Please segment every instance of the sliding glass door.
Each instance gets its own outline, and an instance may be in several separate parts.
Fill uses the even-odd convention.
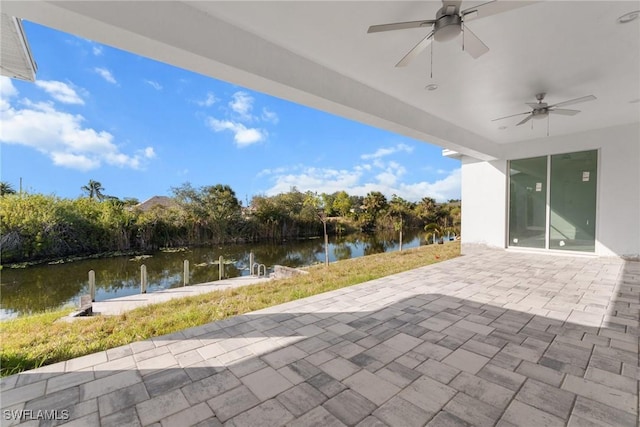
[[[547,157],[542,157],[511,161],[510,170],[509,240],[510,245],[537,248],[546,248],[546,205],[547,183]]]
[[[595,248],[597,151],[580,152],[510,161],[509,198],[509,246],[593,252]]]

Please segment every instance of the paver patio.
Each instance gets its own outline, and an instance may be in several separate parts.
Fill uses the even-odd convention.
[[[327,426],[494,426],[638,426],[638,345],[640,302],[640,263],[615,259],[531,254],[486,250],[441,263],[148,340],[34,370],[2,379],[2,425],[38,425],[42,410],[61,419],[43,424],[122,426],[128,425]]]

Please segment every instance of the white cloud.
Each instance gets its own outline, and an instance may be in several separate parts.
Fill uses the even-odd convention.
[[[143,151],[143,153],[145,157],[150,159],[156,157],[156,154],[153,148],[154,147],[146,147]]]
[[[361,173],[354,171],[310,167],[296,174],[281,174],[276,176],[274,185],[266,191],[266,195],[273,195],[284,192],[288,192],[291,187],[295,186],[301,191],[310,191],[331,193],[355,187],[361,177]]]
[[[2,76],[0,76],[0,111],[3,111],[10,107],[9,99],[14,97],[18,95],[18,91],[13,84],[10,78]]]
[[[52,103],[34,103],[27,99],[23,99],[20,107],[12,106],[8,100],[1,102],[2,128],[0,139],[3,143],[27,146],[50,157],[54,165],[85,171],[98,168],[104,163],[114,166],[138,169],[144,166],[145,161],[155,155],[153,148],[149,147],[132,155],[123,153],[115,143],[113,135],[108,132],[95,130],[84,125],[85,117],[57,110]],[[17,93],[8,79],[3,77],[0,81],[0,88],[5,92],[15,97]]]
[[[277,124],[279,120],[278,115],[267,108],[263,108],[260,116],[255,116],[252,114],[254,98],[247,93],[242,91],[238,91],[233,94],[226,107],[222,107],[227,119],[220,119],[213,117],[208,117],[205,122],[213,131],[218,132],[228,130],[234,133],[234,141],[238,147],[243,147],[267,140],[268,133],[265,129],[249,125],[252,123],[269,122],[273,124]],[[199,101],[197,105],[210,105],[217,101],[212,93],[208,93],[206,101]]]
[[[270,123],[276,124],[279,122],[279,118],[277,114],[275,112],[268,110],[266,107],[262,109],[262,113],[261,117],[263,121],[272,122]]]
[[[216,132],[220,132],[228,129],[234,133],[234,139],[238,147],[243,147],[257,143],[266,139],[267,133],[263,130],[255,128],[247,128],[244,124],[227,120],[220,120],[213,118],[209,118],[208,123],[209,127]]]
[[[112,74],[108,69],[99,67],[95,67],[97,68],[94,68],[94,72],[95,72],[103,78],[103,79],[109,83],[113,84],[117,84],[116,80]]]
[[[361,165],[357,165],[350,170],[341,170],[326,168],[302,167],[296,167],[286,170],[280,168],[272,170],[266,169],[259,173],[258,177],[267,176],[272,185],[264,192],[268,195],[273,195],[283,192],[287,192],[292,186],[296,186],[300,191],[308,191],[332,193],[336,191],[344,190],[353,195],[363,196],[372,191],[380,191],[389,198],[394,194],[411,201],[417,201],[424,197],[432,197],[439,201],[443,201],[460,198],[460,169],[455,169],[442,179],[432,182],[426,182],[407,183],[401,181],[402,176],[406,173],[406,169],[399,164],[395,169],[390,167],[374,176],[366,177],[365,172]]]
[[[399,144],[395,146],[387,148],[381,148],[373,153],[360,155],[363,160],[371,159],[377,159],[393,154],[397,152],[405,152],[410,153],[413,151],[413,147],[409,146],[405,144]]]
[[[406,198],[412,200],[417,200],[425,196],[433,197],[438,201],[443,201],[460,198],[461,178],[461,169],[457,168],[449,172],[447,176],[434,182],[422,182],[411,184],[402,184],[401,189],[402,193],[397,194],[407,194]]]
[[[240,91],[232,94],[232,99],[228,104],[231,109],[240,116],[241,120],[250,121],[254,118],[250,115],[253,107],[254,98],[245,92]]]
[[[71,86],[63,82],[57,81],[49,81],[37,80],[34,84],[49,94],[53,98],[58,101],[67,104],[75,104],[84,105],[84,101]]]
[[[103,50],[102,46],[97,45],[93,45],[95,46],[92,46],[92,51],[93,55],[97,56],[101,56],[103,54]]]
[[[84,155],[79,155],[70,153],[58,152],[51,152],[50,156],[52,160],[55,165],[83,171],[95,169],[100,166],[100,161],[94,158],[94,159],[88,157]]]
[[[217,100],[212,92],[207,92],[206,97],[205,99],[200,101],[196,101],[196,104],[203,107],[209,107],[213,105]]]
[[[159,91],[163,89],[163,86],[159,83],[155,81],[149,80],[144,80],[145,84],[146,83],[156,90]]]

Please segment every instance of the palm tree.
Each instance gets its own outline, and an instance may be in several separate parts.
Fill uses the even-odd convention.
[[[0,183],[0,196],[8,195],[11,194],[15,194],[16,192],[15,190],[10,183],[3,181],[1,182]]]
[[[435,244],[436,242],[436,238],[440,238],[442,236],[443,232],[442,228],[437,224],[435,223],[428,223],[430,224],[425,225],[424,229],[427,233],[425,237],[426,241],[428,242],[431,237],[432,239],[432,243]]]
[[[404,216],[412,211],[413,207],[411,203],[393,193],[391,202],[389,204],[389,213],[394,219],[394,229],[399,232],[399,251],[402,251],[403,247],[403,236]]]
[[[89,198],[94,198],[101,201],[106,197],[103,192],[104,188],[100,182],[92,180],[89,180],[89,183],[86,185],[81,187],[81,190],[86,193]]]

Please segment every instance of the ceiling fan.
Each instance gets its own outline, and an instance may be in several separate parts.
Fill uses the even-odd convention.
[[[598,99],[594,95],[590,95],[550,105],[544,102],[545,93],[536,94],[537,103],[525,103],[531,107],[533,111],[515,114],[491,120],[496,121],[518,116],[523,115],[528,115],[523,120],[516,124],[516,126],[524,124],[532,119],[540,119],[548,117],[549,113],[571,116],[578,114],[580,110],[560,109],[556,107],[566,106]]]
[[[436,14],[436,19],[402,22],[370,26],[367,32],[372,33],[413,28],[432,27],[432,30],[397,63],[395,67],[402,67],[407,65],[434,40],[440,42],[452,40],[462,33],[462,40],[463,50],[467,51],[473,58],[477,58],[490,50],[465,24],[466,20],[490,16],[534,3],[534,1],[490,1],[476,6],[461,10],[462,0],[442,0],[443,5]]]

